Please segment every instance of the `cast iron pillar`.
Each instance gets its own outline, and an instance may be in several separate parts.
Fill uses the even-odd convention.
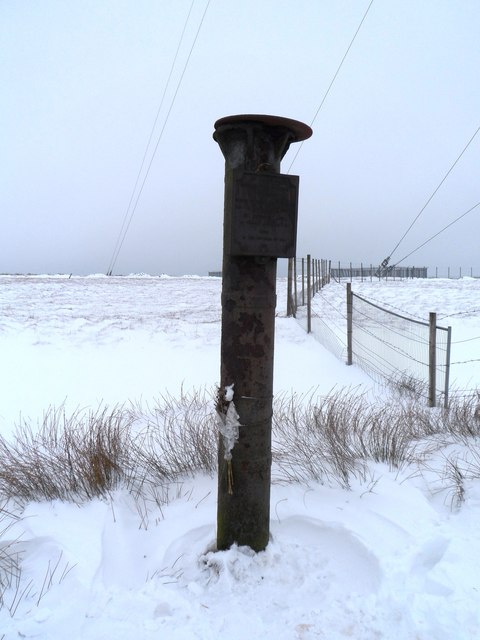
[[[217,550],[225,550],[235,543],[260,551],[266,548],[269,538],[274,339],[277,257],[295,257],[298,186],[298,176],[280,175],[280,162],[292,142],[299,142],[311,136],[313,130],[301,122],[281,117],[261,115],[241,115],[222,118],[215,123],[214,139],[219,145],[226,160],[222,299],[221,379],[217,409],[220,424],[218,483]]]

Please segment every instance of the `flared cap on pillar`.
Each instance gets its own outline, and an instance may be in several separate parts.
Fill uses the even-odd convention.
[[[231,169],[242,166],[247,170],[258,171],[259,167],[278,173],[280,169],[280,163],[291,143],[300,142],[312,136],[312,129],[307,125],[296,120],[277,116],[253,114],[244,114],[225,117],[215,121],[213,138],[219,145],[226,160],[227,167]]]
[[[292,132],[291,142],[300,142],[311,137],[313,132],[311,128],[306,124],[296,120],[279,116],[252,114],[243,114],[241,115],[235,115],[224,117],[216,121],[214,125],[216,132],[220,127],[227,126],[237,126],[246,123],[250,124],[255,123],[271,127],[279,127],[287,129]],[[215,140],[215,132],[213,136]]]

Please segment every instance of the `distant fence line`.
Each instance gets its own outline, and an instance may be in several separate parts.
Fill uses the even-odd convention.
[[[309,254],[306,258],[296,259],[289,259],[288,265],[287,290],[287,316],[295,315],[297,307],[306,305],[310,310],[311,306],[309,303],[315,294],[324,286],[330,282],[331,272],[331,261],[320,259],[313,259]]]
[[[419,278],[439,278],[458,279],[465,277],[480,278],[480,267],[428,267],[424,266],[420,267],[395,265],[387,268],[383,268],[372,264],[357,264],[349,263],[347,264],[339,262],[334,263],[330,260],[321,260],[319,270],[322,270],[322,278],[332,278],[337,282],[356,279],[364,280],[383,279],[389,280]],[[298,272],[300,269],[301,261],[306,259],[301,258],[290,261],[294,264]],[[209,271],[208,275],[214,277],[222,277],[222,271]],[[324,275],[328,270],[328,276]]]
[[[360,280],[387,279],[399,279],[422,278],[428,278],[428,267],[393,266],[386,269],[372,265],[365,265],[355,266],[350,263],[347,267],[339,262],[336,266],[332,266],[331,271],[331,277],[338,282],[347,279],[360,278]]]
[[[294,316],[308,333],[312,333],[319,342],[328,350],[340,359],[346,357],[346,349],[345,332],[341,333],[336,331],[313,311],[311,302],[316,293],[331,282],[331,261],[324,259],[316,259],[307,254],[307,258],[290,259],[289,263],[287,283],[287,315]],[[297,313],[299,309],[305,309],[305,313]]]
[[[440,399],[446,407],[448,399],[450,360],[451,328],[438,326],[436,322],[436,314],[430,313],[428,322],[414,320],[376,305],[352,292],[351,283],[347,283],[347,315],[342,317],[346,322],[346,332],[340,333],[330,322],[326,322],[312,311],[312,299],[324,286],[330,282],[334,272],[330,261],[313,259],[308,255],[306,259],[293,259],[289,260],[287,302],[287,315],[295,316],[308,333],[312,333],[322,343],[324,347],[338,357],[346,359],[347,364],[357,364],[372,377],[382,382],[386,380],[400,388],[410,389],[426,397],[429,406],[434,407]],[[297,313],[301,307],[306,307],[306,313]],[[340,280],[342,272],[339,267],[337,274]],[[409,275],[404,277],[426,277]]]
[[[384,279],[388,280],[418,278],[439,278],[458,279],[465,277],[480,278],[480,267],[449,267],[438,267],[393,265],[386,268],[372,264],[364,264],[342,263],[339,261],[335,263],[331,261],[331,277],[338,282],[349,279],[351,281],[358,278],[362,280]]]
[[[455,279],[459,279],[463,277],[480,278],[480,267],[449,267],[435,267],[431,269],[428,277],[441,278]]]

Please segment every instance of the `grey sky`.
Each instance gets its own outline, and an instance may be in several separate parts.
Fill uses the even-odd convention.
[[[106,272],[116,242],[189,8],[192,0],[47,0],[31,1],[3,0],[0,4],[0,154],[0,272]],[[480,4],[474,0],[375,0],[331,91],[314,124],[314,136],[305,143],[290,172],[300,175],[298,255],[310,254],[335,260],[376,263],[391,251],[480,124]],[[211,0],[210,4],[114,272],[203,273],[221,266],[224,158],[212,137],[214,121],[223,116],[244,113],[265,113],[298,119],[310,124],[370,0]],[[480,136],[480,132],[392,258],[397,261],[479,201]],[[480,207],[405,261],[415,265],[479,267]],[[196,0],[154,137],[156,142],[208,0]],[[281,168],[286,173],[297,148],[293,144]]]

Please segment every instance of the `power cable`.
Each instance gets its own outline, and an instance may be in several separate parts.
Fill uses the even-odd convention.
[[[452,344],[459,344],[473,341],[478,340],[480,340],[480,336],[476,336],[474,337],[462,340],[454,341],[452,341]]]
[[[112,271],[124,242],[131,223],[136,210],[152,165],[154,159],[172,110],[178,93],[185,74],[202,26],[208,9],[210,4],[211,0],[208,0],[197,30],[192,44],[175,91],[168,110],[164,120],[163,125],[146,171],[129,218],[125,228],[112,266]]]
[[[330,83],[310,124],[310,127],[312,127],[337,77],[356,38],[365,20],[374,0],[371,0],[350,43]],[[296,152],[288,169],[287,174],[289,173],[304,144],[303,140],[298,146]]]
[[[402,262],[439,235],[444,231],[450,227],[464,217],[469,213],[475,209],[480,206],[480,201],[473,206],[454,220],[417,247],[409,253],[403,257],[396,263],[398,264]]]
[[[454,168],[457,164],[480,130],[479,126],[466,145],[458,156],[445,175],[414,219],[408,228],[387,257],[382,262],[380,266],[384,268],[387,267],[392,256],[416,222],[438,191]],[[401,260],[396,262],[397,264],[401,262]]]
[[[131,195],[121,226],[107,271],[108,276],[112,275],[112,270],[117,257],[121,240],[127,221],[130,210],[145,163],[146,159],[161,110],[163,106],[165,98],[176,63],[193,7],[196,1],[192,0],[177,47],[168,77],[166,82],[164,88],[160,103],[150,133],[141,163]]]

